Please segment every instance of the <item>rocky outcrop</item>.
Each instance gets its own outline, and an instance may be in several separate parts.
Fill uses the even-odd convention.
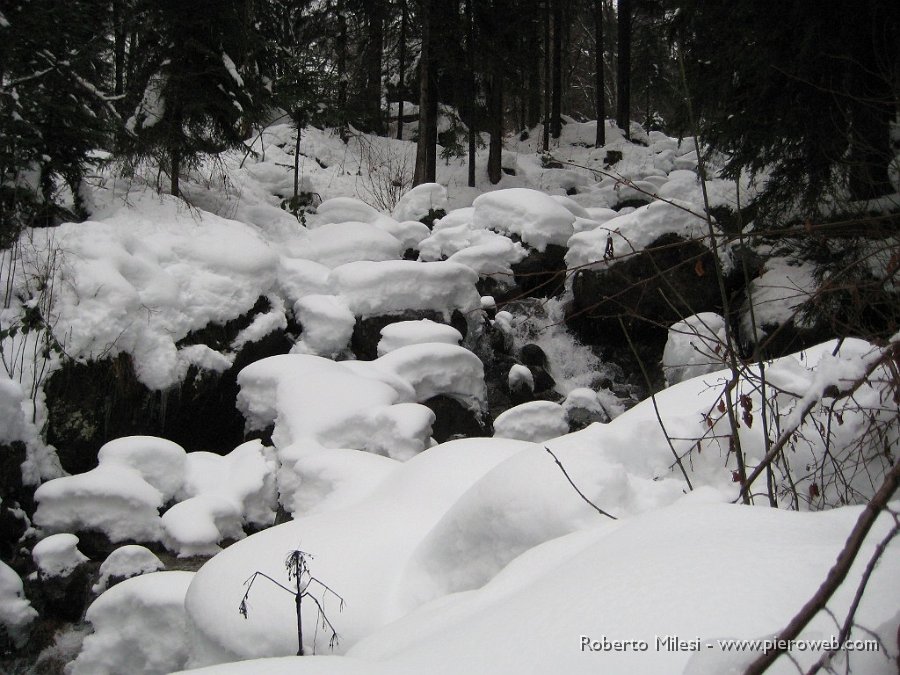
[[[687,316],[703,311],[722,312],[722,301],[716,277],[712,252],[701,243],[683,238],[675,234],[664,234],[640,253],[601,270],[582,270],[576,273],[573,282],[573,301],[567,311],[567,323],[585,343],[601,346],[609,357],[633,373],[638,371],[638,358],[651,373],[654,386],[663,383],[659,365],[669,325]]]
[[[68,362],[48,379],[45,389],[48,412],[47,442],[57,448],[61,466],[70,473],[82,473],[97,466],[97,450],[110,439],[132,435],[154,435],[171,439],[189,451],[202,450],[217,452],[228,452],[244,440],[244,421],[234,404],[238,392],[237,375],[243,367],[264,357],[286,353],[293,343],[285,329],[278,329],[259,339],[244,344],[234,356],[233,365],[223,372],[208,371],[191,365],[182,383],[166,391],[151,391],[137,379],[131,356],[122,352],[116,356],[84,363]],[[226,351],[237,335],[252,322],[254,317],[269,310],[269,304],[261,297],[250,313],[223,325],[212,325],[190,334],[178,343],[179,348],[194,345],[205,345],[216,351]]]

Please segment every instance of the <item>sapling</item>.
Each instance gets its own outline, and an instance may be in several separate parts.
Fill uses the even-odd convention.
[[[301,607],[303,598],[308,598],[317,606],[318,616],[316,628],[321,627],[330,631],[329,648],[333,648],[339,641],[338,635],[333,625],[325,613],[324,604],[325,595],[330,593],[339,600],[339,611],[343,611],[344,599],[332,589],[310,574],[307,560],[313,557],[302,550],[296,549],[289,552],[284,561],[284,565],[288,575],[288,580],[294,582],[294,588],[285,585],[264,573],[257,570],[245,583],[246,590],[239,606],[239,613],[247,620],[249,608],[247,603],[254,581],[259,577],[265,578],[283,590],[293,595],[295,599],[298,642],[298,656],[304,656]],[[321,601],[310,592],[310,588],[315,583],[321,590],[323,596]]]

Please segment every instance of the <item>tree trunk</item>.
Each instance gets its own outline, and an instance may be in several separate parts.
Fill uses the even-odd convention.
[[[553,72],[552,77],[552,95],[550,129],[550,135],[557,140],[561,134],[562,73],[562,47],[563,21],[562,0],[553,0],[553,26],[552,59]]]
[[[406,0],[401,0],[401,18],[399,42],[398,69],[398,85],[397,90],[399,94],[397,124],[397,139],[402,141],[403,135],[404,93],[404,76],[406,65],[406,36],[408,16]]]
[[[114,36],[114,94],[118,97],[115,106],[121,116],[124,111],[125,76],[126,58],[126,34],[123,13],[122,0],[113,0],[112,13]]]
[[[347,25],[343,2],[340,2],[337,9],[338,32],[337,43],[338,105],[339,127],[339,135],[344,144],[348,141],[347,116],[347,69],[346,65],[347,59]]]
[[[549,6],[550,0],[544,0],[543,7],[543,17],[544,37],[543,41],[544,49],[544,61],[543,65],[544,85],[544,116],[542,146],[543,152],[549,152],[550,110],[551,88],[551,51],[550,28],[551,16]]]
[[[475,40],[474,23],[472,9],[472,0],[465,0],[465,10],[467,33],[467,67],[468,73],[466,81],[468,91],[466,95],[468,115],[467,123],[468,127],[468,187],[476,187],[476,134],[475,107],[476,93],[475,66]]]
[[[529,31],[525,48],[528,60],[527,79],[525,85],[527,93],[527,103],[525,121],[525,126],[530,129],[540,124],[541,100],[541,90],[539,85],[541,77],[541,57],[540,52],[537,48],[540,38],[539,18],[535,17],[528,23]]]
[[[366,57],[368,70],[366,84],[366,94],[367,126],[372,133],[381,135],[383,131],[381,108],[381,97],[382,89],[381,85],[383,40],[383,16],[381,4],[381,0],[367,0],[364,6],[369,30],[369,39]]]
[[[502,146],[503,124],[503,75],[495,69],[491,76],[489,96],[490,117],[490,137],[488,167],[488,176],[492,185],[500,182],[502,175]]]
[[[605,119],[606,115],[605,102],[605,89],[604,66],[603,60],[604,50],[603,0],[594,0],[595,48],[595,102],[597,125],[595,141],[595,147],[599,148],[605,145]]]
[[[617,124],[625,134],[625,138],[630,140],[630,85],[631,33],[632,17],[631,0],[618,0],[618,62],[617,85]]]
[[[415,185],[434,181],[436,166],[436,153],[434,145],[436,141],[436,115],[437,107],[435,97],[432,46],[433,33],[432,0],[422,0],[421,6],[422,14],[422,36],[419,81],[419,125],[414,180]]]

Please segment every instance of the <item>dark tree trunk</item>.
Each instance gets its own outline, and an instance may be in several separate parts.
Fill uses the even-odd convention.
[[[123,96],[125,92],[126,43],[126,33],[123,13],[122,0],[113,0],[112,9],[114,36],[114,92],[117,97],[116,108],[121,116],[124,111],[124,101]]]
[[[500,182],[502,174],[502,146],[503,124],[503,75],[495,69],[491,76],[489,96],[490,139],[488,165],[488,176],[492,185]]]
[[[896,96],[891,84],[891,74],[884,69],[885,57],[878,53],[882,42],[873,34],[876,18],[871,15],[870,3],[860,3],[858,10],[864,17],[854,22],[854,43],[859,46],[856,50],[848,80],[850,120],[849,185],[851,197],[856,200],[873,199],[894,192],[888,173],[888,167],[895,154],[890,147],[890,125],[896,114]],[[886,54],[892,46],[884,45]]]
[[[348,140],[347,115],[347,105],[348,101],[347,90],[347,23],[342,1],[338,6],[337,11],[338,30],[337,43],[338,104],[339,130],[340,138],[345,144]]]
[[[476,132],[475,109],[476,91],[475,68],[475,36],[472,6],[472,0],[465,0],[465,10],[467,33],[467,67],[468,72],[466,80],[467,87],[468,131],[468,187],[475,187],[476,181]]]
[[[597,125],[595,147],[599,148],[605,145],[605,119],[606,115],[605,102],[605,83],[603,58],[604,52],[603,0],[594,0],[595,48],[595,102]]]
[[[543,152],[549,152],[550,123],[551,75],[551,47],[550,32],[551,15],[549,5],[552,0],[544,0],[543,7],[543,19],[544,37],[543,41],[544,49],[543,73],[544,87],[544,117],[542,146]]]
[[[402,141],[403,135],[404,93],[404,76],[406,65],[406,36],[408,16],[406,0],[401,0],[401,18],[399,42],[398,68],[399,72],[398,77],[398,85],[397,90],[399,94],[397,124],[397,139]]]
[[[541,57],[540,52],[537,48],[540,38],[539,20],[535,16],[528,24],[528,34],[525,49],[528,61],[527,68],[527,78],[525,84],[525,88],[527,92],[527,103],[525,119],[525,126],[530,129],[538,125],[540,121],[541,103],[541,90],[539,85],[541,77]]]
[[[381,85],[383,40],[383,16],[381,0],[367,0],[364,6],[367,20],[369,35],[368,47],[366,51],[367,69],[368,67],[366,93],[367,126],[371,132],[379,135],[383,133],[383,129],[381,109],[381,97],[382,89]]]
[[[419,82],[419,126],[414,181],[416,185],[428,182],[434,182],[436,167],[437,104],[434,77],[434,60],[432,44],[433,36],[433,13],[432,0],[422,0],[421,6],[422,18],[422,37]]]
[[[552,78],[551,128],[550,133],[553,138],[558,139],[561,134],[562,74],[562,51],[563,21],[562,0],[553,0],[553,23],[552,60],[553,71]]]
[[[631,0],[618,0],[618,62],[617,85],[617,125],[622,129],[626,138],[630,140],[630,76],[632,11],[631,6]]]

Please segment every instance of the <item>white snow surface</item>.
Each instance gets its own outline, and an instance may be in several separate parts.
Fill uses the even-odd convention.
[[[419,221],[428,216],[430,211],[448,211],[447,191],[444,186],[436,183],[423,183],[412,188],[401,197],[392,213],[393,217],[398,221]]]
[[[52,245],[64,253],[56,288],[58,313],[54,323],[54,332],[70,356],[88,358],[125,352],[133,356],[138,380],[152,389],[164,389],[183,379],[188,364],[178,359],[175,341],[211,323],[223,323],[248,311],[274,285],[277,256],[256,230],[245,224],[200,211],[193,211],[171,197],[137,193],[128,205],[121,205],[104,214],[102,220],[63,225],[48,231],[42,236],[53,237]]]
[[[306,238],[298,242],[294,247],[294,256],[308,259],[331,268],[350,262],[363,260],[374,261],[394,260],[400,258],[403,251],[399,240],[384,230],[369,223],[349,221],[330,223],[311,230]]]
[[[46,537],[37,543],[32,550],[32,556],[41,578],[65,577],[72,573],[78,566],[89,559],[77,549],[79,538],[73,534],[67,533],[60,533]]]
[[[166,439],[150,436],[129,436],[112,440],[102,446],[97,453],[99,464],[104,465],[118,465],[128,467],[137,471],[146,482],[161,493],[164,502],[172,499],[181,490],[185,469],[187,452],[179,445]]]
[[[815,268],[813,264],[782,257],[773,257],[765,262],[763,275],[751,281],[748,294],[753,304],[753,315],[747,300],[741,309],[740,327],[743,341],[754,344],[753,318],[755,318],[759,340],[779,326],[792,321],[798,326],[804,327],[804,317],[797,312],[800,306],[811,299],[816,292],[817,284],[814,275]]]
[[[670,326],[662,360],[662,366],[666,381],[669,385],[722,369],[726,364],[726,339],[724,319],[718,314],[707,312],[691,316]]]
[[[457,345],[462,341],[462,335],[454,327],[426,319],[415,321],[400,321],[389,324],[380,330],[381,338],[377,346],[377,355],[381,356],[402,347],[414,344],[429,343],[441,343]]]
[[[310,294],[299,299],[294,306],[294,313],[303,328],[300,343],[295,347],[295,351],[329,357],[337,355],[346,349],[351,339],[356,319],[341,296]]]
[[[4,629],[11,638],[15,646],[20,647],[27,641],[29,626],[38,617],[38,613],[31,605],[30,601],[25,598],[22,580],[17,573],[0,559],[0,628]]]
[[[329,276],[328,282],[335,292],[343,297],[350,309],[356,316],[364,317],[408,310],[435,310],[443,313],[447,319],[454,309],[469,312],[480,308],[480,296],[475,287],[478,275],[466,266],[446,261],[422,262],[397,260],[381,262],[353,262],[335,268]]]
[[[566,434],[570,430],[566,412],[562,405],[548,401],[532,401],[515,406],[507,410],[496,418],[494,422],[494,437],[522,440],[538,443]]]
[[[81,652],[67,671],[71,675],[116,675],[120,673],[140,673],[144,675],[162,675],[184,667],[188,651],[188,637],[184,606],[185,594],[194,576],[193,572],[175,571],[150,573],[125,580],[103,593],[87,610],[86,619],[92,624],[94,632],[85,638]]]
[[[575,217],[570,210],[546,194],[538,191],[521,188],[511,188],[483,194],[474,200],[473,222],[476,226],[519,236],[524,243],[540,251],[544,251],[548,244],[564,246],[573,233],[573,224]]]
[[[107,589],[112,578],[124,579],[164,569],[165,565],[153,552],[143,546],[133,544],[119,547],[110,553],[99,568],[99,577],[97,583],[92,587],[92,591],[97,594],[103,593]]]

